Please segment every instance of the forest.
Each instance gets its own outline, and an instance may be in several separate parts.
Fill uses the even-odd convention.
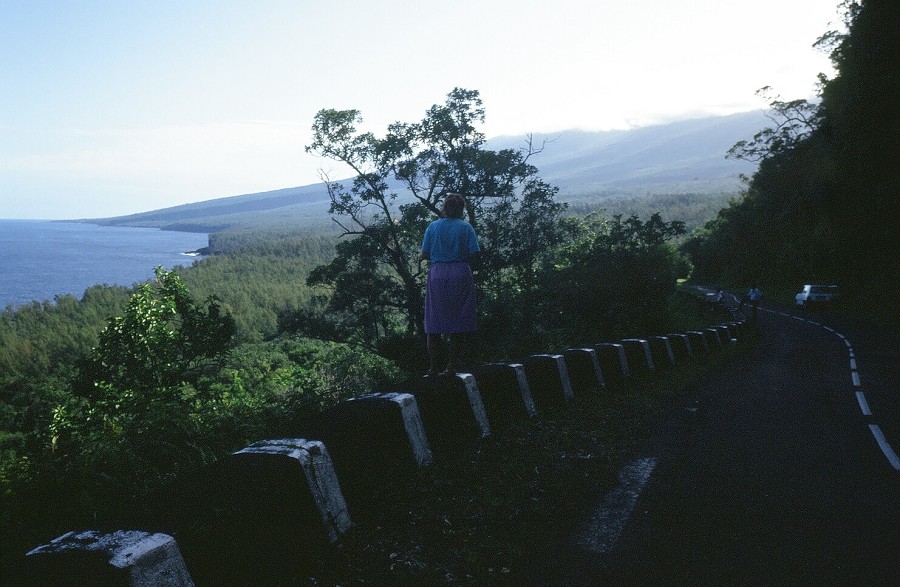
[[[94,286],[79,299],[71,295],[0,312],[0,521],[5,558],[86,523],[119,520],[144,500],[228,453],[264,436],[290,433],[293,423],[353,395],[421,373],[425,364],[422,323],[426,266],[417,257],[422,235],[447,190],[467,194],[469,217],[485,252],[474,268],[479,297],[479,333],[468,341],[467,358],[471,363],[515,359],[527,353],[668,331],[679,317],[678,277],[741,288],[754,281],[776,293],[816,279],[838,282],[850,298],[899,285],[893,247],[896,237],[898,171],[891,161],[900,136],[900,51],[891,24],[899,21],[897,2],[846,3],[847,34],[825,33],[819,43],[830,50],[838,75],[820,81],[821,102],[772,100],[773,126],[734,146],[730,154],[761,162],[739,197],[723,194],[717,205],[687,193],[610,203],[605,211],[563,204],[530,162],[540,145],[494,151],[484,148],[484,112],[478,91],[455,88],[420,121],[391,125],[382,137],[358,131],[359,111],[325,109],[316,114],[311,152],[343,162],[356,172],[352,181],[327,183],[334,229],[310,233],[284,227],[275,232],[229,231],[209,235],[212,254],[186,269],[157,272],[155,280],[134,288]],[[874,317],[897,320],[886,295],[870,303]],[[400,184],[409,196],[399,201],[391,187]]]
[[[733,146],[730,156],[760,161],[758,170],[750,179],[743,194],[691,237],[681,248],[693,259],[695,279],[734,285],[756,282],[772,293],[793,294],[805,283],[836,283],[845,294],[845,301],[896,325],[899,314],[889,292],[898,290],[900,271],[896,262],[897,220],[900,216],[900,169],[894,160],[900,141],[900,41],[895,31],[900,18],[900,3],[887,0],[843,3],[847,33],[826,32],[816,45],[828,52],[837,73],[832,79],[820,75],[818,103],[785,99],[777,94],[777,89],[763,88],[760,92],[770,98],[772,126]]]

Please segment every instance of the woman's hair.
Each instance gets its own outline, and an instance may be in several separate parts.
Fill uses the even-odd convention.
[[[464,218],[465,202],[465,198],[461,193],[450,192],[445,195],[443,203],[442,210],[443,216],[449,218],[456,218],[460,219]]]

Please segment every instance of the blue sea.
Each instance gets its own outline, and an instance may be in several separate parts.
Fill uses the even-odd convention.
[[[9,307],[16,307],[35,301],[53,300],[58,295],[71,294],[80,299],[87,288],[97,284],[132,286],[152,278],[156,267],[190,266],[199,257],[189,254],[208,245],[208,234],[165,231],[155,229],[111,227],[80,223],[22,220],[0,220],[0,311]]]

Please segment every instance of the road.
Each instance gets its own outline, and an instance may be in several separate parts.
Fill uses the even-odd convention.
[[[712,375],[675,413],[649,454],[639,462],[654,464],[646,478],[629,479],[635,499],[627,508],[629,515],[612,548],[592,551],[583,539],[564,566],[545,576],[541,582],[574,585],[621,584],[674,585],[900,585],[900,463],[893,451],[900,449],[900,336],[897,332],[831,316],[762,303],[758,317],[759,341],[752,352],[735,360],[727,371]]]

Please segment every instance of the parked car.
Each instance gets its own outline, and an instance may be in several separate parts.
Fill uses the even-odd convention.
[[[830,305],[838,298],[838,289],[837,285],[818,285],[806,284],[803,288],[795,297],[795,302],[797,306],[808,308]]]

